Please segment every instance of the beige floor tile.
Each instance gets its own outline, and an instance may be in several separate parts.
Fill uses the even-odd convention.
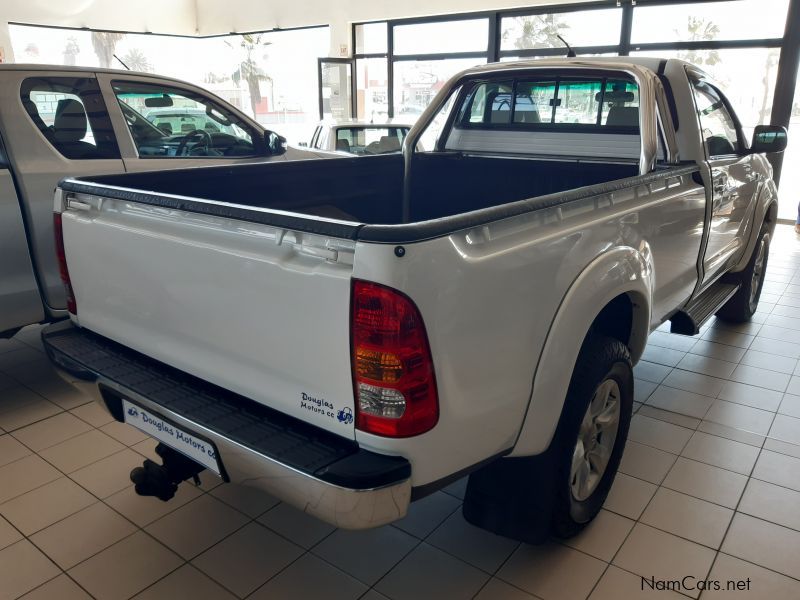
[[[730,529],[721,548],[723,552],[778,572],[796,579],[800,578],[800,532],[737,512],[732,522]]]
[[[112,416],[95,402],[85,404],[71,410],[70,411],[72,414],[85,421],[95,427],[100,427],[114,420]]]
[[[691,348],[690,353],[706,356],[717,359],[736,363],[740,361],[746,350],[738,347],[712,342],[705,340],[700,340]],[[800,357],[800,349],[797,356]]]
[[[800,446],[800,418],[793,417],[781,414],[777,414],[772,424],[768,437]]]
[[[641,415],[634,415],[631,421],[631,426],[628,436],[629,440],[657,448],[678,455],[692,436],[691,430]]]
[[[682,351],[658,346],[653,344],[648,344],[641,358],[646,361],[672,367],[676,366],[684,357],[686,353]]]
[[[726,508],[665,488],[660,488],[647,508],[641,518],[641,522],[676,535],[715,549],[719,549],[733,515],[733,510]]]
[[[69,477],[98,497],[103,499],[131,485],[130,474],[132,469],[142,465],[143,460],[140,454],[126,448],[121,451],[92,463],[71,473]]]
[[[59,377],[56,379],[44,379],[25,382],[26,387],[34,391],[65,410],[69,410],[85,404],[92,401],[91,398],[84,394]]]
[[[751,478],[746,488],[737,510],[746,514],[800,531],[800,492]]]
[[[611,511],[635,520],[638,519],[649,502],[657,489],[656,485],[622,473],[617,473],[613,484],[604,504],[604,508]]]
[[[785,392],[791,377],[789,374],[776,372],[761,368],[742,364],[737,367],[730,377],[731,380],[755,386],[762,387],[780,392]]]
[[[648,417],[676,425],[682,427],[693,430],[700,424],[701,420],[696,418],[645,404],[640,407],[636,414]]]
[[[789,374],[793,373],[797,363],[797,359],[751,349],[745,353],[741,360],[741,364]]]
[[[588,600],[679,600],[686,597],[672,590],[652,589],[643,585],[643,580],[641,576],[634,575],[611,564],[600,580]]]
[[[663,486],[728,508],[735,508],[747,482],[746,476],[709,465],[681,457],[677,461],[664,481]]]
[[[777,410],[783,396],[782,392],[776,391],[732,381],[727,381],[719,395],[719,398],[731,402],[773,412]]]
[[[563,541],[566,545],[607,562],[611,560],[621,546],[634,525],[635,521],[606,510],[601,510],[592,522],[588,524],[584,530],[574,537]]]
[[[61,408],[37,395],[32,401],[24,406],[8,411],[0,412],[0,427],[7,432],[12,432],[14,431],[62,412]]]
[[[734,346],[742,348],[748,348],[754,339],[754,336],[740,333],[721,328],[709,327],[700,337],[705,340]]]
[[[258,517],[279,503],[278,499],[266,492],[258,488],[230,483],[232,484],[220,485],[212,489],[210,493],[215,497],[228,504],[252,518]]]
[[[461,510],[457,510],[426,539],[428,543],[488,573],[494,573],[519,545],[517,541],[498,535],[477,527],[467,522],[464,518]]]
[[[800,358],[800,344],[766,338],[758,335],[749,348],[770,353],[797,359]]]
[[[739,473],[749,475],[759,455],[759,448],[699,431],[694,433],[692,437],[682,452],[682,456]]]
[[[13,436],[32,450],[37,452],[91,430],[91,426],[67,412],[62,412],[44,420],[15,431]]]
[[[459,507],[461,502],[452,496],[439,491],[413,503],[409,507],[406,517],[393,523],[394,526],[421,539],[425,538]]]
[[[637,379],[643,380],[655,383],[661,383],[673,368],[658,364],[649,362],[641,359],[634,368],[634,374]]]
[[[778,440],[767,438],[763,447],[764,449],[783,454],[797,458],[800,458],[800,446]]]
[[[695,345],[697,338],[673,334],[661,331],[656,331],[651,334],[648,339],[648,344],[651,344],[687,352]],[[670,325],[667,323],[667,331]]]
[[[135,600],[158,600],[173,599],[178,600],[182,599],[203,600],[235,600],[235,596],[220,586],[214,581],[191,565],[186,564],[135,596]]]
[[[0,467],[15,461],[31,454],[31,450],[24,446],[10,434],[0,434]]]
[[[716,397],[721,390],[725,382],[724,380],[693,372],[677,369],[672,372],[664,379],[663,384],[672,388],[676,388],[710,397]]]
[[[322,521],[287,504],[281,503],[259,517],[258,521],[281,535],[306,549],[310,549],[335,530],[334,527]]]
[[[759,435],[765,436],[768,432],[773,419],[774,413],[727,401],[717,399],[709,410],[705,417],[706,420],[737,429],[752,432]]]
[[[102,431],[126,446],[132,446],[150,437],[138,429],[127,424],[115,420],[100,427]]]
[[[42,457],[65,473],[70,473],[126,448],[122,444],[98,430],[94,429],[44,450],[39,453]]]
[[[0,467],[0,504],[61,477],[61,473],[49,464],[36,455],[30,455]]]
[[[765,441],[765,436],[715,423],[714,422],[703,420],[696,430],[753,446],[757,448],[761,448]]]
[[[685,391],[661,385],[648,399],[647,405],[680,414],[700,419],[704,418],[703,417],[715,399]]]
[[[0,550],[22,539],[23,535],[7,521],[4,518],[0,517]]]
[[[306,554],[291,565],[249,597],[253,600],[283,598],[323,598],[333,600],[354,600],[361,597],[367,589],[365,585],[341,571],[310,554]],[[308,573],[314,573],[313,577],[309,577]]]
[[[44,366],[48,366],[52,370],[45,356],[40,352],[27,346],[22,346],[9,352],[0,354],[0,370],[10,375],[15,378],[19,366],[25,364],[34,362]]]
[[[72,580],[67,575],[62,574],[28,593],[23,596],[20,600],[92,600],[90,595],[83,590]]]
[[[53,563],[32,544],[27,540],[21,540],[7,547],[0,551],[0,600],[13,600],[60,574],[60,569]]]
[[[241,597],[247,596],[302,555],[304,550],[258,523],[250,523],[191,561],[196,567],[236,594]]]
[[[69,573],[79,584],[98,600],[120,600],[129,598],[177,568],[181,563],[180,558],[147,535],[140,531],[98,554],[72,569]]]
[[[497,577],[523,590],[546,600],[570,600],[586,597],[602,575],[606,567],[606,563],[560,544],[552,543],[540,546],[521,545],[497,573]]]
[[[133,533],[136,529],[131,523],[101,502],[98,502],[70,516],[31,536],[30,539],[55,562],[65,570],[72,567]]]
[[[626,444],[619,470],[623,473],[657,484],[662,481],[674,463],[677,457],[673,454],[629,440]]]
[[[135,493],[134,487],[131,483],[124,489],[104,499],[104,502],[131,521],[140,527],[144,527],[179,508],[203,493],[191,483],[183,483],[178,488],[176,495],[166,503],[154,497],[142,497]]]
[[[796,491],[800,491],[800,459],[790,456],[766,450],[762,450],[754,469],[752,477],[761,480],[792,489]]]
[[[0,373],[0,393],[1,393],[14,388],[20,387],[20,383],[15,380],[9,376],[1,372]],[[1,394],[0,398],[2,398]]]
[[[628,439],[637,442],[648,445],[673,454],[679,454],[692,435],[691,430],[655,419],[637,414],[632,417]]]
[[[733,598],[742,600],[787,599],[800,598],[800,581],[786,577],[775,572],[741,560],[720,552],[710,574],[709,578],[720,582],[720,590],[711,589],[703,593],[703,599],[722,600]]]
[[[148,438],[130,447],[146,458],[148,458],[158,463],[162,463],[162,459],[156,454],[155,449],[158,443],[158,441],[153,438]],[[205,478],[205,473],[203,475]]]
[[[248,521],[248,517],[209,495],[203,495],[147,526],[145,530],[168,547],[186,559],[193,558],[241,527]]]
[[[30,535],[94,503],[96,499],[82,488],[67,478],[63,477],[6,502],[0,506],[0,513],[19,530],[26,535]]]
[[[450,484],[441,490],[463,501],[466,493],[466,489],[468,484],[468,477],[462,477],[462,478],[453,483]]]
[[[778,412],[782,414],[800,418],[800,396],[786,393],[783,396]]]
[[[637,524],[614,559],[612,564],[644,577],[654,577],[658,580],[669,580],[682,579],[686,576],[693,576],[697,580],[704,579],[708,573],[715,555],[713,550],[640,523]],[[686,591],[692,597],[698,597],[699,591]]]
[[[313,553],[368,585],[373,585],[418,544],[418,539],[390,525],[375,529],[358,531],[337,530],[312,549]]]
[[[688,354],[678,363],[677,368],[719,378],[728,378],[736,367],[736,363],[700,355],[696,354]]]
[[[645,402],[658,386],[658,384],[640,379],[634,379],[634,401],[641,403]]]
[[[491,578],[474,598],[474,600],[537,600],[536,597],[513,586],[497,578]]]
[[[489,579],[489,575],[427,544],[422,542],[383,578],[375,585],[376,590],[395,600],[415,600],[425,598],[472,598]]]

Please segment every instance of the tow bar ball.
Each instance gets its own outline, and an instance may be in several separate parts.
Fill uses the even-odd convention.
[[[205,468],[176,451],[162,444],[157,444],[155,451],[164,463],[160,465],[153,461],[146,459],[141,467],[134,468],[130,474],[130,479],[135,485],[135,492],[141,496],[154,496],[165,502],[174,497],[180,483],[188,479],[192,478],[196,485],[201,484],[198,475]]]

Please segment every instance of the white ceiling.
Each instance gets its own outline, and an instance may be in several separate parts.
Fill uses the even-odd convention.
[[[573,0],[300,0],[294,2],[287,0],[277,2],[266,0],[1,0],[0,5],[0,21],[61,26],[192,35],[203,35],[327,24],[340,27],[349,22],[441,14],[548,4],[563,4]]]

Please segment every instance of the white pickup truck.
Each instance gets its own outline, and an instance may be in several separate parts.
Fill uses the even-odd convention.
[[[756,311],[776,215],[777,192],[765,154],[785,148],[786,130],[759,126],[750,145],[732,108],[714,81],[684,61],[624,58],[559,59],[480,66],[460,73],[447,82],[404,141],[404,154],[90,177],[62,180],[55,199],[57,246],[72,319],[46,328],[42,338],[52,361],[74,379],[81,379],[116,419],[133,424],[159,439],[164,466],[149,461],[131,474],[140,493],[169,498],[178,484],[206,467],[226,479],[262,488],[309,513],[344,528],[368,528],[402,518],[411,502],[469,473],[463,512],[470,523],[528,542],[576,533],[597,514],[613,481],[627,436],[633,398],[633,369],[653,329],[670,319],[673,331],[692,335],[708,317],[745,321]],[[415,150],[422,136],[430,138],[423,152]]]

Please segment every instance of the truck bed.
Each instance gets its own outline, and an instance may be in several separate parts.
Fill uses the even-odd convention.
[[[523,200],[636,176],[637,168],[634,164],[544,160],[468,155],[456,151],[416,156],[413,167],[411,185],[410,219],[402,219],[403,157],[399,155],[336,159],[309,160],[297,162],[211,167],[93,177],[75,181],[105,188],[112,187],[137,190],[137,201],[147,200],[147,196],[171,196],[175,200],[191,198],[223,204],[285,212],[368,225],[393,225],[440,219]],[[66,190],[91,192],[78,184],[66,185]]]

